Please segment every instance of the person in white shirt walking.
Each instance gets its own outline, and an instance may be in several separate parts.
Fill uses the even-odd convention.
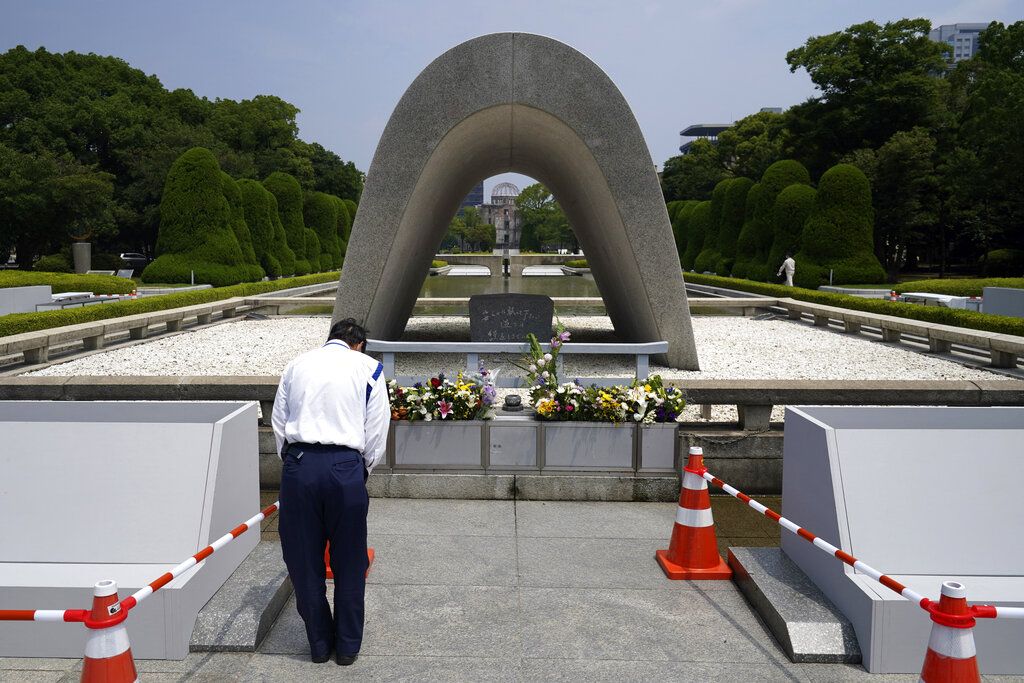
[[[390,406],[382,364],[365,354],[366,331],[350,318],[332,325],[327,343],[292,360],[282,375],[273,407],[272,424],[282,465],[279,524],[283,557],[295,591],[298,611],[305,623],[312,661],[326,662],[334,649],[338,665],[352,665],[361,647],[364,619],[365,574],[368,568],[367,545],[368,475],[384,455],[390,419]],[[331,546],[330,561],[335,583],[333,619],[326,597],[324,554],[328,540]]]
[[[795,271],[795,262],[791,254],[792,253],[786,253],[786,257],[776,276],[781,276],[785,273],[786,280],[785,285],[791,287],[793,286],[793,278]]]

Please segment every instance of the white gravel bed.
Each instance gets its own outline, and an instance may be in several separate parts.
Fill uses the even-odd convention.
[[[652,372],[674,379],[777,379],[968,380],[1005,378],[1000,375],[891,345],[784,320],[758,320],[735,316],[694,316],[693,324],[702,370],[696,373],[652,365]],[[278,375],[290,359],[323,343],[330,323],[328,317],[290,317],[267,320],[244,320],[207,327],[122,348],[118,348],[58,364],[28,374],[43,376],[108,375]],[[633,374],[633,361],[624,357],[565,357],[565,379],[605,376],[625,376]],[[467,338],[468,317],[413,317],[405,337],[414,339]],[[398,356],[398,373],[408,375],[428,375],[438,370],[457,371],[464,361],[460,354],[407,354]],[[608,317],[574,316],[561,319],[577,340],[613,339]],[[503,374],[521,374],[515,368],[500,362]]]
[[[1008,379],[1004,376],[894,346],[782,319],[759,320],[735,316],[696,316],[692,319],[702,371],[689,372],[652,365],[652,372],[667,378],[684,379],[953,380]],[[323,344],[329,327],[329,317],[286,317],[267,320],[242,320],[202,328],[122,348],[97,353],[26,374],[38,376],[223,375],[278,375],[294,356]],[[564,379],[631,376],[635,370],[631,357],[566,356]],[[411,319],[405,337],[419,340],[468,339],[468,318],[451,316],[435,317],[424,316]],[[428,376],[442,370],[451,374],[462,368],[465,356],[457,354],[404,354],[395,359],[399,375]],[[568,316],[561,320],[579,341],[615,340],[608,317]],[[507,361],[520,361],[515,357],[493,357],[490,362],[504,374],[519,375],[523,372]],[[735,406],[713,406],[712,422],[736,421]],[[700,421],[699,406],[687,406],[685,420]],[[772,419],[782,420],[784,406],[775,406]],[[513,392],[525,395],[525,390],[502,390],[500,394]]]

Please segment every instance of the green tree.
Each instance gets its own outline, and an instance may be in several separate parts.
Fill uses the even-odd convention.
[[[1024,249],[1024,167],[1020,160],[1024,158],[1024,20],[1006,26],[994,21],[979,37],[979,52],[971,59],[960,62],[949,78],[956,93],[960,122],[953,148],[939,167],[944,198],[942,221],[944,229],[965,236],[964,252],[973,249],[976,255],[994,248]]]
[[[273,252],[277,257],[281,266],[282,275],[289,276],[296,274],[296,258],[295,254],[289,245],[284,227],[281,218],[277,200],[274,194],[267,190],[267,194],[270,210],[270,216],[273,226]]]
[[[699,202],[690,214],[687,227],[687,246],[682,259],[683,270],[694,270],[697,257],[702,250],[711,216],[711,200]]]
[[[304,239],[304,244],[306,251],[307,260],[309,261],[311,272],[316,273],[326,270],[325,265],[329,266],[329,262],[326,264],[323,263],[323,257],[322,248],[317,233],[312,229],[308,227],[303,229]],[[327,255],[328,260],[331,255]]]
[[[232,216],[231,206],[224,193],[221,172],[214,154],[203,148],[192,148],[176,160],[168,174],[160,207],[161,220],[157,245],[158,257],[141,273],[144,282],[189,282],[193,272],[197,282],[223,286],[261,279],[264,274],[258,265],[246,263],[231,224]]]
[[[935,165],[936,142],[928,132],[920,127],[909,131],[899,131],[876,151],[862,150],[850,157],[850,161],[864,172],[871,184],[875,214],[874,246],[876,255],[882,263],[891,282],[896,282],[898,274],[915,250],[919,253],[924,251],[939,217],[939,177]]]
[[[771,164],[783,157],[782,150],[786,135],[785,118],[783,114],[772,112],[759,112],[740,119],[731,127],[718,135],[716,152],[722,166],[731,174],[737,176],[760,177]]]
[[[747,195],[754,183],[750,178],[740,177],[731,181],[726,192],[720,222],[718,237],[718,250],[721,256],[715,267],[716,272],[720,275],[727,275],[731,273],[736,256],[737,244],[744,220]]]
[[[268,276],[275,279],[283,274],[278,249],[282,246],[275,243],[275,225],[271,212],[271,194],[258,182],[251,179],[241,179],[237,183],[241,196],[244,213],[251,237],[255,255],[259,263]],[[277,209],[273,209],[274,217]]]
[[[305,275],[313,271],[306,252],[306,238],[303,217],[303,204],[302,191],[298,182],[293,176],[280,172],[276,172],[269,175],[263,182],[264,187],[275,196],[280,219],[288,245],[294,254],[294,271],[296,275]]]
[[[332,195],[336,205],[337,222],[335,228],[339,247],[340,259],[335,266],[340,268],[344,262],[344,258],[347,252],[347,247],[352,221],[349,215],[349,203],[342,199]]]
[[[833,271],[833,284],[866,283],[879,283],[885,281],[885,273],[873,250],[873,213],[869,180],[857,167],[847,164],[839,164],[830,169],[821,177],[812,210],[803,228],[800,251],[795,257],[796,264],[795,283],[799,286],[813,288],[828,282],[829,271]]]
[[[21,153],[0,142],[0,253],[6,254],[13,245],[17,248],[19,265],[27,270],[38,256],[61,250],[73,239],[93,239],[111,230],[112,176],[83,166],[67,155],[59,158],[47,153],[33,155]]]
[[[564,248],[569,247],[575,251],[578,245],[566,215],[549,190],[539,182],[523,188],[516,200],[516,205],[521,217],[522,227],[520,246],[521,250],[539,250],[542,246]]]
[[[854,25],[840,32],[809,38],[804,45],[789,52],[786,58],[792,72],[803,67],[821,94],[787,111],[788,147],[790,155],[804,161],[815,173],[819,173],[845,155],[862,148],[878,149],[898,131],[908,131],[917,126],[932,129],[948,124],[948,112],[945,106],[946,80],[935,77],[944,71],[947,45],[929,39],[930,21],[926,19],[903,19],[881,25],[871,21]]]
[[[813,207],[816,191],[808,185],[794,184],[785,188],[777,195],[772,215],[773,239],[767,262],[768,269],[775,268],[777,273],[787,254],[794,255],[799,251],[803,227]]]
[[[667,201],[694,199],[708,199],[717,183],[729,175],[721,163],[716,146],[708,140],[702,138],[694,141],[687,154],[672,157],[664,163],[661,179],[663,194]]]
[[[718,249],[719,235],[726,196],[733,179],[725,179],[718,183],[712,193],[709,217],[705,229],[705,237],[703,247],[694,262],[694,270],[701,272],[714,271],[722,257]]]

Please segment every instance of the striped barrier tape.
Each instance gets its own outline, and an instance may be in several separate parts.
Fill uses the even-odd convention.
[[[0,621],[36,621],[59,622],[79,622],[92,629],[108,628],[124,621],[129,611],[155,592],[169,583],[174,579],[265,519],[281,506],[277,501],[167,572],[132,595],[107,607],[108,618],[100,620],[91,619],[90,610],[0,610]]]
[[[1024,619],[1024,607],[1011,607],[984,605],[971,605],[967,614],[961,615],[946,614],[938,610],[939,602],[931,600],[833,545],[758,502],[742,492],[714,476],[705,467],[700,470],[685,468],[687,472],[694,473],[743,502],[753,509],[778,523],[780,526],[868,576],[929,612],[933,620],[940,624],[956,628],[968,628],[974,625],[975,618],[1009,618]]]

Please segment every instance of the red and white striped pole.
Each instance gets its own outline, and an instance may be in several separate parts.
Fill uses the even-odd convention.
[[[265,519],[280,507],[279,501],[277,501],[198,552],[121,602],[121,607],[125,610],[132,609],[153,593],[166,585],[186,571]]]

